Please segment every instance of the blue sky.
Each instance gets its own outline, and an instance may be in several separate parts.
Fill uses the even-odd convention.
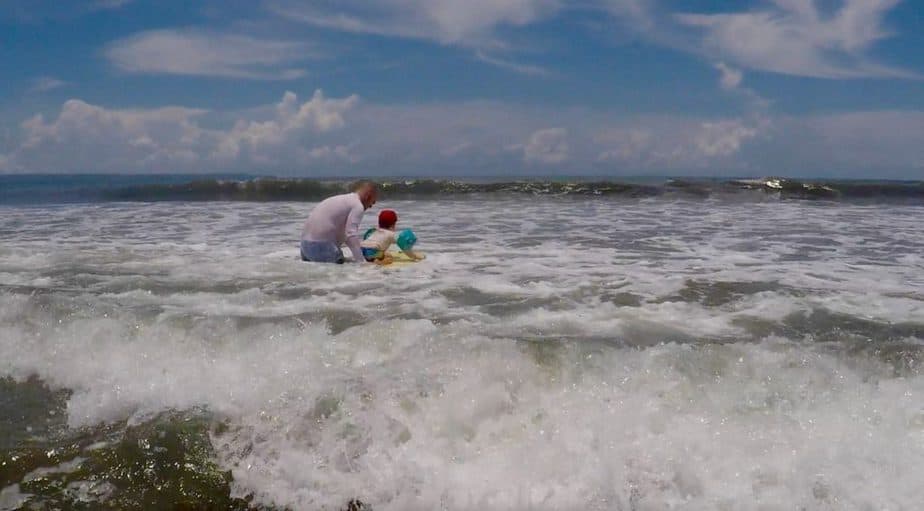
[[[348,175],[781,175],[924,179],[924,4],[910,0],[790,0],[670,2],[659,0],[237,0],[189,2],[165,0],[0,0],[0,172],[240,173],[313,176]]]

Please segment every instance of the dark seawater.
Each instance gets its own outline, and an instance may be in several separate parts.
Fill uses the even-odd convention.
[[[865,201],[886,202],[924,202],[924,181],[825,181],[776,178],[745,179],[669,178],[633,178],[615,179],[563,178],[536,178],[513,181],[502,179],[413,179],[383,178],[378,180],[386,197],[396,199],[415,199],[446,196],[503,197],[510,195],[569,196],[593,196],[621,198],[656,197],[693,199],[715,197],[744,200],[761,200],[767,198]],[[351,180],[230,176],[149,175],[141,176],[78,175],[74,176],[40,175],[36,176],[0,176],[0,204],[10,204],[133,201],[315,201],[350,188]]]

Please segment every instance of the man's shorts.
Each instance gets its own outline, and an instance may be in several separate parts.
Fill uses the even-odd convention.
[[[344,257],[342,252],[338,245],[332,242],[318,242],[303,240],[301,242],[301,257],[303,261],[344,264]]]

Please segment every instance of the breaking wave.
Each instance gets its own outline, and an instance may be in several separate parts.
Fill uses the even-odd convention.
[[[380,181],[383,194],[392,198],[428,198],[438,196],[492,196],[525,195],[558,196],[650,197],[660,196],[689,198],[734,195],[759,199],[767,196],[791,199],[868,200],[879,202],[900,201],[924,201],[924,182],[853,182],[849,181],[809,182],[777,178],[744,180],[670,180],[654,183],[640,183],[613,181],[580,181],[536,180],[485,182],[427,179]],[[132,201],[311,201],[350,189],[351,181],[329,181],[299,178],[254,178],[241,180],[209,179],[178,183],[136,185],[105,191],[101,197],[107,200]]]
[[[715,198],[758,201],[779,199],[914,203],[924,202],[924,181],[812,181],[770,177],[756,179],[662,178],[580,179],[576,178],[507,180],[489,179],[378,179],[385,199],[424,199],[449,196],[455,199],[521,196],[577,196],[613,198],[645,198],[656,197],[690,199]],[[345,179],[291,178],[240,176],[217,176],[199,177],[182,175],[118,176],[81,175],[73,176],[0,176],[0,204],[34,204],[99,202],[228,201],[268,202],[279,201],[315,201],[350,189],[354,181]]]

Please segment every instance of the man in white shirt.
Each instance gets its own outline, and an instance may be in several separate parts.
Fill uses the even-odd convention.
[[[360,223],[365,210],[375,204],[377,197],[377,188],[372,182],[361,182],[354,192],[330,197],[326,199],[314,207],[304,225],[301,238],[301,256],[303,261],[321,262],[343,264],[344,258],[340,246],[345,243],[351,250],[354,262],[365,262],[360,245],[361,240],[359,230]]]

